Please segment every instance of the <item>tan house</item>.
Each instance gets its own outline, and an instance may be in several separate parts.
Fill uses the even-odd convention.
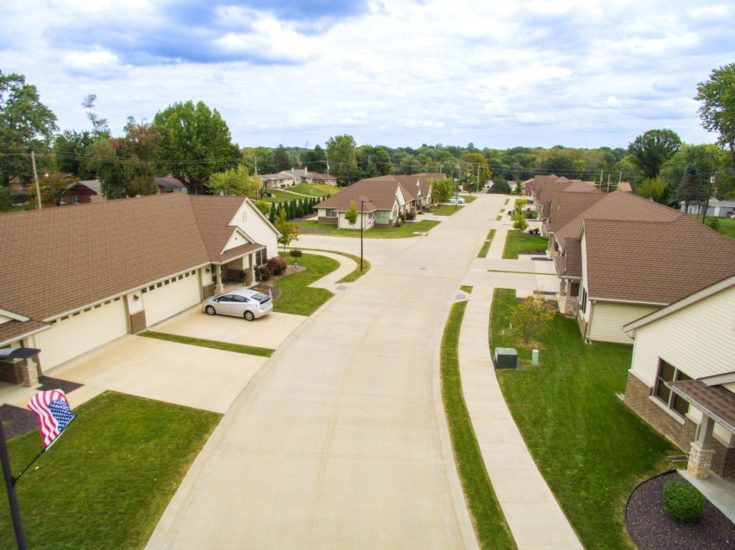
[[[278,232],[247,198],[224,196],[191,196],[180,192],[84,205],[77,208],[58,208],[0,214],[0,254],[3,258],[0,282],[0,347],[21,346],[41,349],[40,366],[50,368],[126,334],[135,333],[193,306],[223,288],[224,279],[231,278],[243,283],[252,282],[255,267],[277,253]],[[6,365],[3,374],[28,383],[38,373],[31,367],[22,372]]]
[[[407,201],[401,213],[418,212],[422,211],[431,204],[431,198],[432,194],[431,181],[437,179],[442,179],[444,174],[430,173],[419,173],[408,175],[386,175],[360,180],[370,182],[389,182],[398,183],[406,200]]]
[[[299,184],[324,184],[337,186],[337,177],[312,171],[309,171],[307,167],[300,169],[294,169],[282,171],[274,174],[265,174],[260,176],[262,185],[266,189],[290,187]]]
[[[721,477],[735,477],[735,276],[729,276],[650,314],[625,325],[624,331],[634,338],[633,356],[625,393],[625,403],[646,421],[689,454],[688,471],[695,477],[706,478],[711,470]]]
[[[407,198],[400,184],[394,181],[377,181],[361,180],[324,200],[316,205],[318,223],[336,225],[342,229],[369,229],[375,226],[393,226],[400,215],[405,209]],[[358,212],[358,219],[353,226],[344,216],[351,208],[354,203]]]

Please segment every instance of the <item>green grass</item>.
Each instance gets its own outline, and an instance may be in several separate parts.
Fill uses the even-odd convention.
[[[473,286],[467,285],[461,285],[460,288],[460,290],[469,294],[471,294],[473,290]]]
[[[280,291],[280,295],[273,300],[273,310],[277,312],[308,316],[314,312],[334,295],[329,290],[317,288],[310,288],[308,285],[337,269],[340,265],[337,261],[327,257],[313,254],[305,254],[296,262],[307,269],[303,271],[286,276],[274,282],[274,286]],[[279,253],[289,264],[293,264],[295,260],[286,253]]]
[[[681,453],[624,406],[615,394],[624,391],[633,348],[627,345],[602,343],[584,344],[575,320],[556,315],[545,333],[534,336],[541,351],[539,367],[529,367],[531,348],[507,329],[511,312],[517,305],[514,290],[498,289],[495,293],[492,309],[490,347],[515,347],[524,366],[516,371],[497,371],[504,397],[537,465],[578,534],[585,548],[611,549],[633,547],[624,527],[624,503],[637,483],[665,468],[665,455]]]
[[[496,221],[501,221],[502,219],[502,215],[498,215],[496,218]]]
[[[528,253],[545,252],[548,245],[548,238],[534,235],[530,235],[523,231],[515,230],[509,230],[507,236],[503,253],[503,259],[517,259],[519,254]]]
[[[432,214],[440,216],[450,216],[454,214],[464,207],[461,205],[457,205],[441,204],[433,207],[431,211]]]
[[[504,202],[504,205],[508,205],[510,199],[508,198],[506,198]]]
[[[269,357],[276,351],[272,349],[212,340],[196,338],[153,331],[145,331],[137,335],[152,338],[167,341],[210,348],[238,353],[260,356],[265,357]]]
[[[371,264],[367,259],[363,258],[363,271],[360,271],[360,260],[359,256],[339,251],[318,249],[310,249],[304,248],[300,250],[312,250],[318,252],[326,252],[343,256],[354,260],[357,264],[356,269],[347,275],[337,281],[337,283],[349,283],[357,280],[368,272],[371,268]]]
[[[304,198],[294,194],[283,190],[277,189],[269,189],[267,192],[274,196],[264,196],[263,199],[264,200],[271,203],[276,203],[285,202],[293,200],[300,200]]]
[[[190,465],[221,418],[219,414],[112,392],[106,392],[76,409],[77,417],[60,439],[18,482],[17,492],[29,548],[143,548]],[[12,468],[16,475],[42,447],[38,432],[34,431],[10,440],[8,444]],[[15,542],[5,495],[0,502],[0,548],[15,548]]]
[[[327,197],[335,194],[341,191],[341,188],[325,184],[300,184],[288,188],[288,190],[305,195],[316,197]]]
[[[735,219],[722,218],[718,218],[719,224],[720,222],[720,227],[719,232],[730,237],[735,238]]]
[[[406,223],[399,227],[375,227],[364,231],[364,238],[399,238],[414,237],[424,234],[440,223],[434,220],[424,220],[414,223]],[[359,229],[354,230],[346,229],[339,229],[336,225],[320,224],[314,220],[307,220],[299,223],[298,226],[302,228],[317,229],[326,233],[331,236],[358,238],[360,237],[360,233]]]
[[[477,197],[473,195],[469,195],[461,194],[459,196],[463,198],[467,204],[474,202],[476,199],[477,201]]]
[[[488,234],[485,241],[482,246],[478,254],[477,258],[486,258],[487,254],[492,243],[492,241],[495,235],[496,229],[491,229]]]
[[[473,524],[481,547],[495,549],[516,547],[489,479],[462,392],[458,355],[459,333],[467,303],[466,301],[453,304],[443,334],[441,352],[441,366],[442,396],[450,432],[455,459],[466,500],[473,519]]]

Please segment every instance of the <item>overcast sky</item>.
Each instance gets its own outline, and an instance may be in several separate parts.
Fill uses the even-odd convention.
[[[447,0],[384,0],[363,2],[348,0],[46,0],[2,0],[3,23],[0,32],[0,71],[24,73],[58,117],[61,129],[89,129],[80,101],[88,94],[97,94],[98,115],[107,118],[114,133],[119,133],[128,116],[151,121],[156,112],[177,101],[201,100],[220,111],[239,145],[321,145],[331,136],[348,132],[360,143],[416,146],[435,143],[501,148],[516,146],[625,146],[639,134],[651,128],[672,128],[690,143],[714,142],[714,136],[701,129],[694,99],[696,84],[706,79],[712,69],[735,61],[735,3],[722,1],[582,0],[495,1]]]

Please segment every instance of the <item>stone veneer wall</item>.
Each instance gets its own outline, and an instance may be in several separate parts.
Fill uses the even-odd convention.
[[[642,382],[633,373],[628,373],[627,382],[624,399],[625,404],[655,429],[670,439],[684,451],[689,452],[691,442],[695,439],[696,425],[690,418],[684,418],[683,424],[679,422],[649,398],[652,394],[652,389]],[[735,448],[728,448],[714,437],[712,441],[715,452],[712,463],[712,471],[721,477],[735,477]]]

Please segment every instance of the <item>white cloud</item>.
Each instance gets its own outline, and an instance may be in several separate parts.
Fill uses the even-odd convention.
[[[121,71],[124,70],[117,55],[103,48],[97,46],[87,51],[73,51],[65,55],[62,62],[72,75],[77,76],[85,76],[97,78],[110,78],[114,76],[119,76]]]

